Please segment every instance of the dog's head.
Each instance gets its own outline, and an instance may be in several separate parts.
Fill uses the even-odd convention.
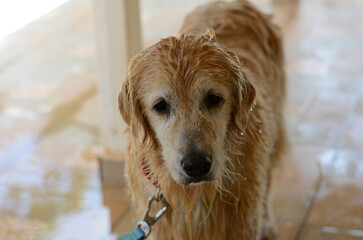
[[[254,100],[255,94],[254,88],[245,78],[237,56],[232,52],[216,43],[214,31],[208,30],[206,34],[198,35],[183,35],[178,38],[172,37],[164,39],[143,51],[133,58],[130,64],[125,82],[119,97],[119,105],[121,113],[125,121],[129,126],[134,136],[147,143],[160,153],[166,172],[178,183],[185,185],[205,181],[212,181],[222,176],[226,166],[231,165],[228,153],[229,138],[232,130],[240,136],[246,116]]]

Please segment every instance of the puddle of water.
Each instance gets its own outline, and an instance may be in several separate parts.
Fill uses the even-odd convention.
[[[19,168],[15,177],[18,181],[11,181],[9,186],[2,186],[0,189],[0,216],[6,216],[29,222],[28,224],[32,224],[38,222],[43,223],[42,228],[37,230],[37,233],[46,238],[45,239],[113,239],[111,232],[110,214],[108,208],[104,207],[103,202],[101,189],[92,187],[95,177],[99,181],[97,174],[94,174],[94,170],[70,167],[52,166],[48,163],[37,167],[44,170],[36,178],[40,181],[32,181],[24,186],[24,182],[28,182],[33,176],[34,171],[32,170],[26,174],[26,169]],[[0,222],[2,221],[2,217],[0,217]]]
[[[2,172],[11,166],[22,160],[32,152],[36,146],[37,141],[39,137],[35,134],[31,133],[24,133],[11,142],[9,145],[2,149],[0,149],[0,173]]]
[[[345,234],[359,237],[363,237],[363,230],[345,229],[341,229],[334,227],[326,226],[321,228],[322,232],[337,234]]]
[[[117,237],[110,234],[111,230],[110,215],[108,208],[103,207],[96,208],[86,209],[82,211],[69,213],[58,218],[56,222],[57,228],[54,232],[45,235],[48,235],[48,237],[52,236],[51,240],[52,239],[56,240],[73,239],[108,240],[115,239]]]
[[[74,100],[63,104],[58,106],[54,108],[50,115],[50,119],[45,127],[43,132],[42,133],[41,137],[47,136],[47,135],[58,132],[68,126],[71,120],[79,111],[83,105],[84,101],[95,94],[97,90],[96,86],[90,89],[90,90]]]

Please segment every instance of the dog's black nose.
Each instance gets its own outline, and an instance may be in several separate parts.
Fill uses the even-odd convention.
[[[211,168],[212,162],[212,158],[209,156],[201,152],[192,152],[188,154],[181,160],[181,165],[183,169],[188,176],[196,178],[203,177],[208,174]]]

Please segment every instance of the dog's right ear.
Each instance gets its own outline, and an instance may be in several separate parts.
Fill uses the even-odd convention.
[[[131,117],[130,117],[132,109],[131,108],[131,104],[130,97],[131,99],[129,88],[129,81],[126,76],[126,79],[125,79],[120,93],[119,94],[118,100],[119,108],[121,115],[126,124],[130,126],[130,121]]]
[[[118,101],[119,105],[119,109],[124,121],[130,128],[131,132],[135,137],[139,138],[143,133],[142,139],[145,140],[147,132],[146,122],[142,112],[142,108],[138,99],[135,87],[131,84],[132,80],[130,76],[127,75],[122,87],[122,89],[119,95]]]

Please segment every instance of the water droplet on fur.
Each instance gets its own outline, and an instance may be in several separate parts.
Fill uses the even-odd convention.
[[[250,109],[251,113],[253,110],[252,106]]]
[[[259,133],[262,134],[262,129],[259,129]]]
[[[244,136],[244,133],[242,132],[240,132],[241,136]]]
[[[259,119],[256,120],[257,123],[261,123],[261,120]]]

